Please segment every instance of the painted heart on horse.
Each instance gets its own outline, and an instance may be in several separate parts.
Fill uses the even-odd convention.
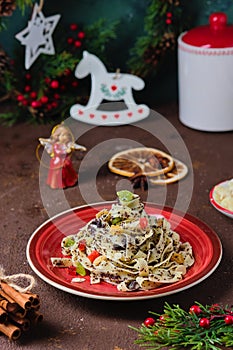
[[[101,60],[96,56],[84,50],[82,60],[77,64],[75,71],[75,75],[78,79],[82,79],[91,74],[91,89],[89,99],[86,106],[82,106],[77,104],[71,107],[70,112],[72,117],[79,120],[80,112],[81,110],[85,115],[85,111],[88,111],[88,116],[95,113],[95,117],[90,122],[90,118],[81,118],[82,121],[93,124],[103,124],[104,119],[104,125],[128,124],[130,119],[126,116],[134,116],[131,122],[134,122],[143,119],[149,115],[150,109],[145,105],[137,105],[133,97],[132,90],[142,90],[145,85],[144,81],[140,78],[132,74],[122,73],[118,71],[114,73],[109,73]],[[116,121],[116,109],[114,109],[120,105],[113,106],[112,104],[103,103],[103,101],[117,102],[121,101],[121,108],[117,111],[119,115],[117,122]],[[101,111],[101,106],[104,106],[104,117]],[[111,107],[109,111],[105,110],[106,106]],[[124,102],[124,109],[122,109],[122,102]]]

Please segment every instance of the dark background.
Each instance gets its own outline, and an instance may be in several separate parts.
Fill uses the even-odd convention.
[[[55,48],[62,35],[61,27],[71,23],[77,23],[81,25],[90,24],[102,18],[112,21],[118,21],[117,32],[117,37],[108,44],[107,63],[109,70],[119,68],[123,71],[130,70],[126,63],[130,59],[129,51],[134,45],[136,38],[144,34],[144,18],[149,1],[147,0],[83,0],[69,0],[65,2],[52,0],[44,1],[42,11],[45,17],[56,14],[61,14],[61,18],[53,34],[53,40]],[[177,50],[167,55],[160,63],[157,73],[146,78],[146,87],[143,92],[140,92],[140,97],[147,103],[162,103],[177,100]],[[180,2],[189,28],[207,24],[209,16],[212,12],[224,11],[228,17],[228,23],[233,23],[233,2],[230,0],[200,0],[194,1],[184,0]],[[0,44],[9,55],[14,58],[22,51],[22,47],[19,42],[15,37],[16,34],[26,27],[31,13],[31,8],[27,7],[24,15],[17,8],[13,13],[6,21],[7,29],[0,33]]]

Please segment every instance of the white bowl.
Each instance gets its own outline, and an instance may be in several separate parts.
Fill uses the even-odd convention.
[[[224,207],[219,203],[217,202],[215,198],[214,193],[219,186],[223,187],[227,187],[229,184],[229,182],[233,182],[233,179],[229,180],[223,181],[214,186],[211,190],[209,194],[209,198],[211,203],[215,208],[216,209],[223,214],[231,218],[233,218],[233,211],[230,210]]]

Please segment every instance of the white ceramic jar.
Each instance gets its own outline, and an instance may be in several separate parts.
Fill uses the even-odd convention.
[[[178,39],[178,72],[179,94],[179,117],[181,122],[185,125],[197,130],[215,132],[229,131],[233,130],[233,25],[227,25],[227,16],[223,13],[213,13],[209,19],[209,25],[197,27],[187,32],[181,34]]]

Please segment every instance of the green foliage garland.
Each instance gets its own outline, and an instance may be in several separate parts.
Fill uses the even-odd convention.
[[[0,114],[0,121],[10,125],[21,121],[50,122],[63,120],[72,104],[84,102],[87,97],[81,97],[85,88],[84,83],[77,80],[74,76],[73,72],[82,55],[83,50],[87,50],[95,54],[101,59],[106,61],[106,54],[108,42],[116,37],[117,22],[108,22],[104,19],[99,19],[98,21],[83,28],[79,25],[70,25],[70,28],[64,28],[60,34],[60,40],[56,48],[56,54],[52,56],[41,55],[28,71],[21,69],[23,58],[24,47],[21,47],[21,52],[14,62],[0,50],[1,57],[0,70],[0,101],[9,100],[13,102],[14,110]],[[180,24],[185,22],[183,16],[184,15],[183,6],[179,0],[149,0],[145,20],[145,34],[137,39],[134,46],[130,51],[130,58],[128,62],[129,71],[139,76],[144,77],[156,72],[158,64],[167,52],[175,49],[178,34],[185,28]],[[10,0],[11,5],[8,10],[8,16],[18,6],[24,14],[25,6],[32,6],[32,0]]]
[[[152,312],[151,313],[153,317],[147,318],[141,326],[140,328],[130,327],[138,333],[138,339],[134,342],[152,350],[160,350],[166,348],[171,348],[175,350],[186,348],[193,350],[217,350],[221,348],[218,346],[233,347],[233,307],[223,307],[218,304],[208,305],[205,306],[197,302],[187,312],[178,305],[172,305],[172,306],[165,302],[164,308],[164,312],[162,315]]]
[[[63,120],[65,116],[69,115],[68,111],[71,105],[78,102],[82,102],[82,93],[84,89],[83,82],[79,82],[73,73],[76,66],[82,57],[83,50],[87,50],[92,51],[95,47],[95,53],[100,57],[104,58],[108,41],[115,37],[115,29],[118,22],[110,23],[102,19],[91,25],[83,28],[76,24],[71,24],[68,28],[62,29],[67,36],[63,36],[63,42],[59,42],[55,55],[51,56],[45,55],[41,55],[29,70],[21,69],[23,58],[19,55],[15,61],[11,65],[7,64],[0,75],[0,101],[11,100],[17,104],[13,111],[0,114],[0,118],[4,123],[9,125],[26,120],[41,123],[59,121]]]
[[[144,77],[151,73],[155,72],[158,65],[165,54],[166,53],[175,49],[178,35],[182,32],[187,25],[187,19],[184,15],[184,10],[183,12],[184,5],[178,0],[151,0],[149,6],[148,4],[147,12],[144,19],[144,30],[145,34],[139,37],[136,42],[134,47],[131,50],[131,57],[128,64],[132,72],[143,77]]]

